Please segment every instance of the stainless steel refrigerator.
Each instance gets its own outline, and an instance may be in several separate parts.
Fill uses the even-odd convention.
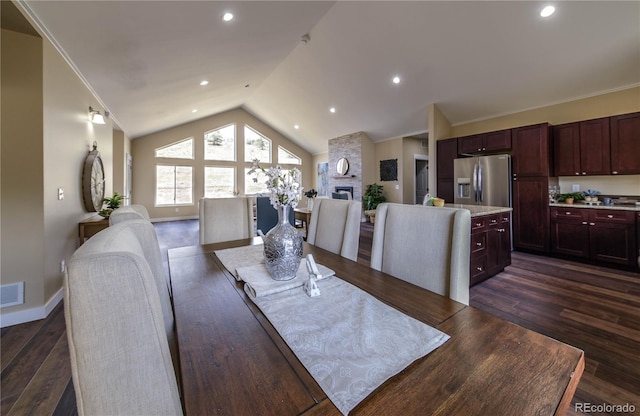
[[[458,204],[511,207],[511,155],[498,155],[454,159],[454,179],[455,193],[454,202]]]

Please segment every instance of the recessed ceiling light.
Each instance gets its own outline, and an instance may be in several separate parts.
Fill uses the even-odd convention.
[[[225,12],[222,18],[222,19],[227,22],[232,20],[234,17],[234,15],[232,13],[228,12],[226,14]]]
[[[208,84],[209,82],[206,80],[202,80],[200,83],[201,86],[204,86]]]
[[[198,109],[192,109],[192,113],[194,113],[198,112]]]
[[[328,110],[332,113],[335,113],[336,111],[335,107],[332,107]]]
[[[295,129],[299,129],[299,124],[298,126],[297,124],[293,126],[294,128]]]
[[[395,84],[399,84],[401,80],[399,76],[395,76],[392,78],[392,82]]]
[[[555,11],[555,7],[550,5],[545,7],[544,7],[540,14],[543,17],[548,17],[554,13]]]

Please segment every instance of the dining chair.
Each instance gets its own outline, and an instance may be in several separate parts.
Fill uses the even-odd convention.
[[[71,365],[77,408],[80,415],[108,414],[113,415],[135,414],[142,415],[182,415],[182,410],[179,393],[177,351],[175,344],[173,313],[164,276],[161,259],[153,225],[147,220],[132,220],[111,226],[93,236],[71,256],[64,277],[64,300],[65,318]]]
[[[448,297],[454,300],[469,305],[470,235],[470,211],[463,209],[459,209],[388,203],[383,203],[377,206],[371,254],[371,267],[426,289]]]
[[[357,261],[359,243],[360,225],[362,213],[361,202],[352,200],[333,199],[323,198],[316,198],[308,227],[307,242],[314,245],[340,255],[353,261]]]
[[[127,221],[135,219],[140,219],[149,220],[150,218],[148,211],[145,206],[138,204],[132,204],[134,205],[124,206],[120,207],[114,210],[109,217],[109,224],[112,225],[120,222]]]
[[[265,234],[278,224],[278,212],[271,204],[270,197],[262,196],[258,196],[256,199],[256,222],[257,224],[256,229],[261,231]],[[295,217],[294,208],[289,208],[289,222],[291,225],[295,225]]]
[[[202,198],[199,202],[199,236],[200,244],[205,244],[249,238],[254,236],[253,205],[253,198],[249,197],[232,197],[230,198]]]

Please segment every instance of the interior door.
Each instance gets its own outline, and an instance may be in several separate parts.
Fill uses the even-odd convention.
[[[415,204],[420,204],[423,202],[425,195],[429,192],[428,185],[428,160],[415,159]]]

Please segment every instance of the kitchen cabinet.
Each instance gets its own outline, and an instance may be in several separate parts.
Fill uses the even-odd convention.
[[[455,139],[440,140],[436,142],[437,148],[437,196],[450,203],[454,201],[454,161],[458,156],[458,140],[454,138]]]
[[[458,139],[458,154],[471,154],[502,151],[507,151],[511,149],[511,129],[505,129],[507,130],[502,130],[463,137]]]
[[[581,174],[580,153],[580,127],[578,122],[554,126],[552,129],[553,133],[554,165],[554,176],[577,176]]]
[[[611,173],[615,175],[620,174],[640,174],[640,112],[611,117]]]
[[[471,255],[470,268],[470,285],[476,284],[498,273],[511,263],[511,236],[510,221],[511,217],[509,212],[503,213],[471,217],[471,243],[470,251]]]
[[[611,175],[610,134],[610,122],[609,118],[601,118],[593,120],[583,121],[579,123],[580,127],[580,171],[581,175]]]
[[[550,167],[550,129],[548,123],[534,125],[512,129],[512,168],[513,238],[514,248],[533,251],[548,252],[549,248],[549,223],[548,190]]]
[[[550,211],[552,230],[552,252],[574,256],[604,262],[635,266],[637,260],[636,213],[632,211],[599,209],[555,207],[551,207]]]

